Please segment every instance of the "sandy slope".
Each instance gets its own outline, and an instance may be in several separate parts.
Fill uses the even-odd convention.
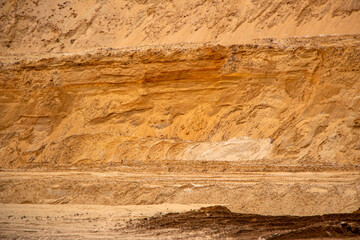
[[[278,38],[340,34],[360,34],[360,2],[356,0],[240,0],[215,1],[197,0],[136,0],[86,1],[80,0],[72,1],[58,0],[54,1],[42,0],[38,1],[22,0],[1,0],[0,5],[0,52],[4,53],[49,51],[62,52],[71,52],[102,47],[123,47],[141,45],[165,43],[193,42],[202,43],[207,42],[227,44],[251,42],[255,38],[262,38],[267,37]]]

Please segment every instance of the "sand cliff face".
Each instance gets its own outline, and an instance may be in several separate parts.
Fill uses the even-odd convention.
[[[47,52],[74,52],[102,47],[111,47],[115,48],[141,45],[185,42],[231,44],[248,43],[257,38],[279,38],[329,35],[358,34],[360,27],[360,2],[356,0],[306,0],[302,1],[290,0],[230,0],[226,1],[186,0],[177,1],[159,0],[117,0],[103,1],[99,0],[49,1],[13,0],[9,1],[0,1],[0,53]]]
[[[24,219],[25,206],[17,205],[19,220],[11,212],[8,204],[92,204],[111,205],[184,204],[219,204],[241,213],[306,215],[354,212],[360,204],[360,0],[230,0],[226,1],[186,0],[93,0],[61,1],[0,0],[0,172],[0,210],[12,238],[29,236],[29,224],[51,229],[64,219],[52,222],[47,214],[46,224],[37,217]],[[111,212],[107,217],[98,221],[115,221]],[[119,231],[112,228],[115,238],[119,238]],[[87,215],[84,221],[91,222]]]
[[[186,161],[191,160],[214,161],[231,161],[244,164],[301,165],[326,165],[358,167],[360,152],[360,86],[359,77],[360,55],[360,40],[358,36],[282,40],[276,43],[261,41],[256,44],[224,46],[218,45],[175,45],[116,50],[101,50],[72,54],[28,55],[2,58],[0,73],[1,86],[0,159],[2,168],[21,168],[38,164],[49,165],[94,166],[107,163],[126,164],[134,160],[151,161]]]

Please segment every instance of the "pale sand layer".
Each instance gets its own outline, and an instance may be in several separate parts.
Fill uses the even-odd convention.
[[[123,228],[128,220],[132,219],[143,218],[173,212],[183,212],[197,209],[208,205],[192,204],[177,204],[143,205],[112,206],[96,205],[70,205],[24,204],[0,204],[0,238],[11,239],[15,238],[26,239],[38,239],[42,238],[51,239],[127,239],[133,239],[152,238],[151,236],[137,235],[136,231],[124,230]]]
[[[331,236],[337,239],[343,239],[354,240],[359,238],[354,234],[344,232],[340,233],[342,228],[336,228],[339,232],[333,231],[334,226],[340,225],[340,222],[350,218],[339,214],[335,219],[329,221],[330,216],[323,216],[319,223],[319,217],[292,219],[288,216],[273,217],[244,215],[221,215],[221,213],[209,212],[205,210],[200,210],[203,214],[194,215],[194,213],[176,214],[163,216],[168,213],[178,212],[180,213],[191,210],[196,210],[207,205],[194,204],[190,205],[173,204],[151,205],[133,206],[74,205],[0,204],[0,239],[7,239],[226,239],[267,239],[280,234],[286,234],[292,231],[298,231],[303,236],[307,235],[307,239],[335,239],[327,236]],[[321,237],[311,238],[311,226],[323,232]],[[355,226],[356,215],[352,215],[351,226]],[[327,227],[326,232],[318,226],[322,225]],[[237,223],[226,224],[232,219]],[[162,223],[153,225],[158,219]],[[285,227],[286,218],[290,225]],[[238,216],[237,221],[232,218]],[[207,224],[202,221],[208,219]],[[315,219],[315,224],[310,219]],[[310,232],[306,233],[306,227]],[[232,233],[236,233],[235,237]]]
[[[331,213],[350,213],[360,208],[360,172],[302,172],[298,173],[280,172],[212,173],[200,173],[196,174],[186,173],[156,173],[131,171],[133,172],[1,172],[0,177],[0,203],[65,204],[133,205],[164,204],[198,204],[225,205],[231,210],[235,212],[269,215],[311,215]]]
[[[16,0],[18,1],[0,1],[0,53],[17,53],[47,51],[58,52],[69,52],[80,51],[102,47],[125,47],[152,44],[157,44],[187,42],[203,43],[208,42],[224,44],[245,43],[251,42],[257,38],[278,38],[341,34],[358,34],[360,30],[360,2],[356,0],[295,1],[283,0],[230,0],[226,1],[182,0],[173,1],[161,0],[130,1],[126,0],[97,1],[93,0],[85,1],[65,1],[61,0],[45,1]]]

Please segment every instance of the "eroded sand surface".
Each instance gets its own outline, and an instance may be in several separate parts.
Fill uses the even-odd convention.
[[[222,161],[217,171],[231,171],[234,164],[252,165],[277,167],[285,165],[304,170],[304,166],[316,165],[323,169],[330,166],[332,170],[360,170],[360,146],[360,80],[360,35],[343,36],[285,39],[279,42],[263,41],[251,44],[226,46],[216,45],[168,45],[118,49],[106,49],[70,54],[36,54],[1,57],[0,80],[0,147],[0,165],[1,169],[60,168],[65,165],[69,168],[91,169],[109,164],[116,166],[142,167],[146,168],[168,161],[167,166],[191,173],[196,166],[206,166],[205,162]],[[306,171],[318,171],[311,168]]]
[[[214,224],[208,221],[214,213],[199,215],[167,215],[152,222],[140,221],[129,225],[129,221],[140,216],[149,217],[159,211],[168,212],[164,206],[147,211],[146,206],[156,204],[185,204],[177,210],[175,206],[171,211],[189,210],[194,204],[227,206],[231,211],[244,214],[283,215],[299,215],[304,216],[334,213],[351,213],[360,207],[359,141],[360,137],[359,55],[360,41],[357,36],[317,37],[309,39],[289,39],[275,43],[264,41],[260,44],[227,46],[211,45],[201,46],[193,45],[150,47],[115,50],[108,49],[76,54],[57,54],[2,57],[1,79],[0,160],[0,200],[2,204],[2,234],[7,238],[101,238],[217,238],[227,237],[255,239],[282,231],[276,239],[284,239],[300,233],[307,237],[323,237],[352,238],[357,234],[358,214],[343,219],[342,214],[321,225],[321,220],[283,229],[294,220],[284,217],[268,230],[267,225],[272,220],[261,221],[247,227],[256,231],[238,230],[239,226],[250,223],[254,217],[243,219],[241,215],[222,214]],[[46,214],[46,220],[37,214],[39,203]],[[238,222],[222,233],[223,224],[229,222]],[[343,229],[342,221],[356,225]],[[88,205],[93,212],[90,218],[86,216]],[[129,205],[139,205],[128,212],[124,213]],[[172,223],[159,226],[157,220]],[[191,224],[199,228],[187,228],[186,221]],[[112,218],[113,211],[120,211],[116,218]],[[57,210],[60,204],[69,210]],[[29,219],[23,212],[29,212]]]
[[[0,0],[0,236],[6,239],[77,239],[81,238],[124,239],[219,239],[228,238],[243,239],[344,238],[355,239],[359,237],[360,171],[360,0],[212,0],[108,0],[66,1]]]

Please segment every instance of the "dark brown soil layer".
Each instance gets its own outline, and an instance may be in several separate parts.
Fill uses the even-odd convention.
[[[218,238],[251,239],[323,239],[328,239],[332,238],[343,239],[348,238],[355,239],[360,238],[360,215],[359,210],[353,213],[345,214],[332,214],[302,217],[298,216],[267,216],[251,214],[246,214],[234,213],[225,207],[221,206],[213,206],[194,211],[190,211],[185,213],[172,213],[149,218],[142,219],[136,222],[129,222],[128,226],[145,232],[150,231],[158,231],[161,237],[161,230],[172,230],[176,236],[180,233],[193,232],[206,233],[207,236],[212,236]]]

